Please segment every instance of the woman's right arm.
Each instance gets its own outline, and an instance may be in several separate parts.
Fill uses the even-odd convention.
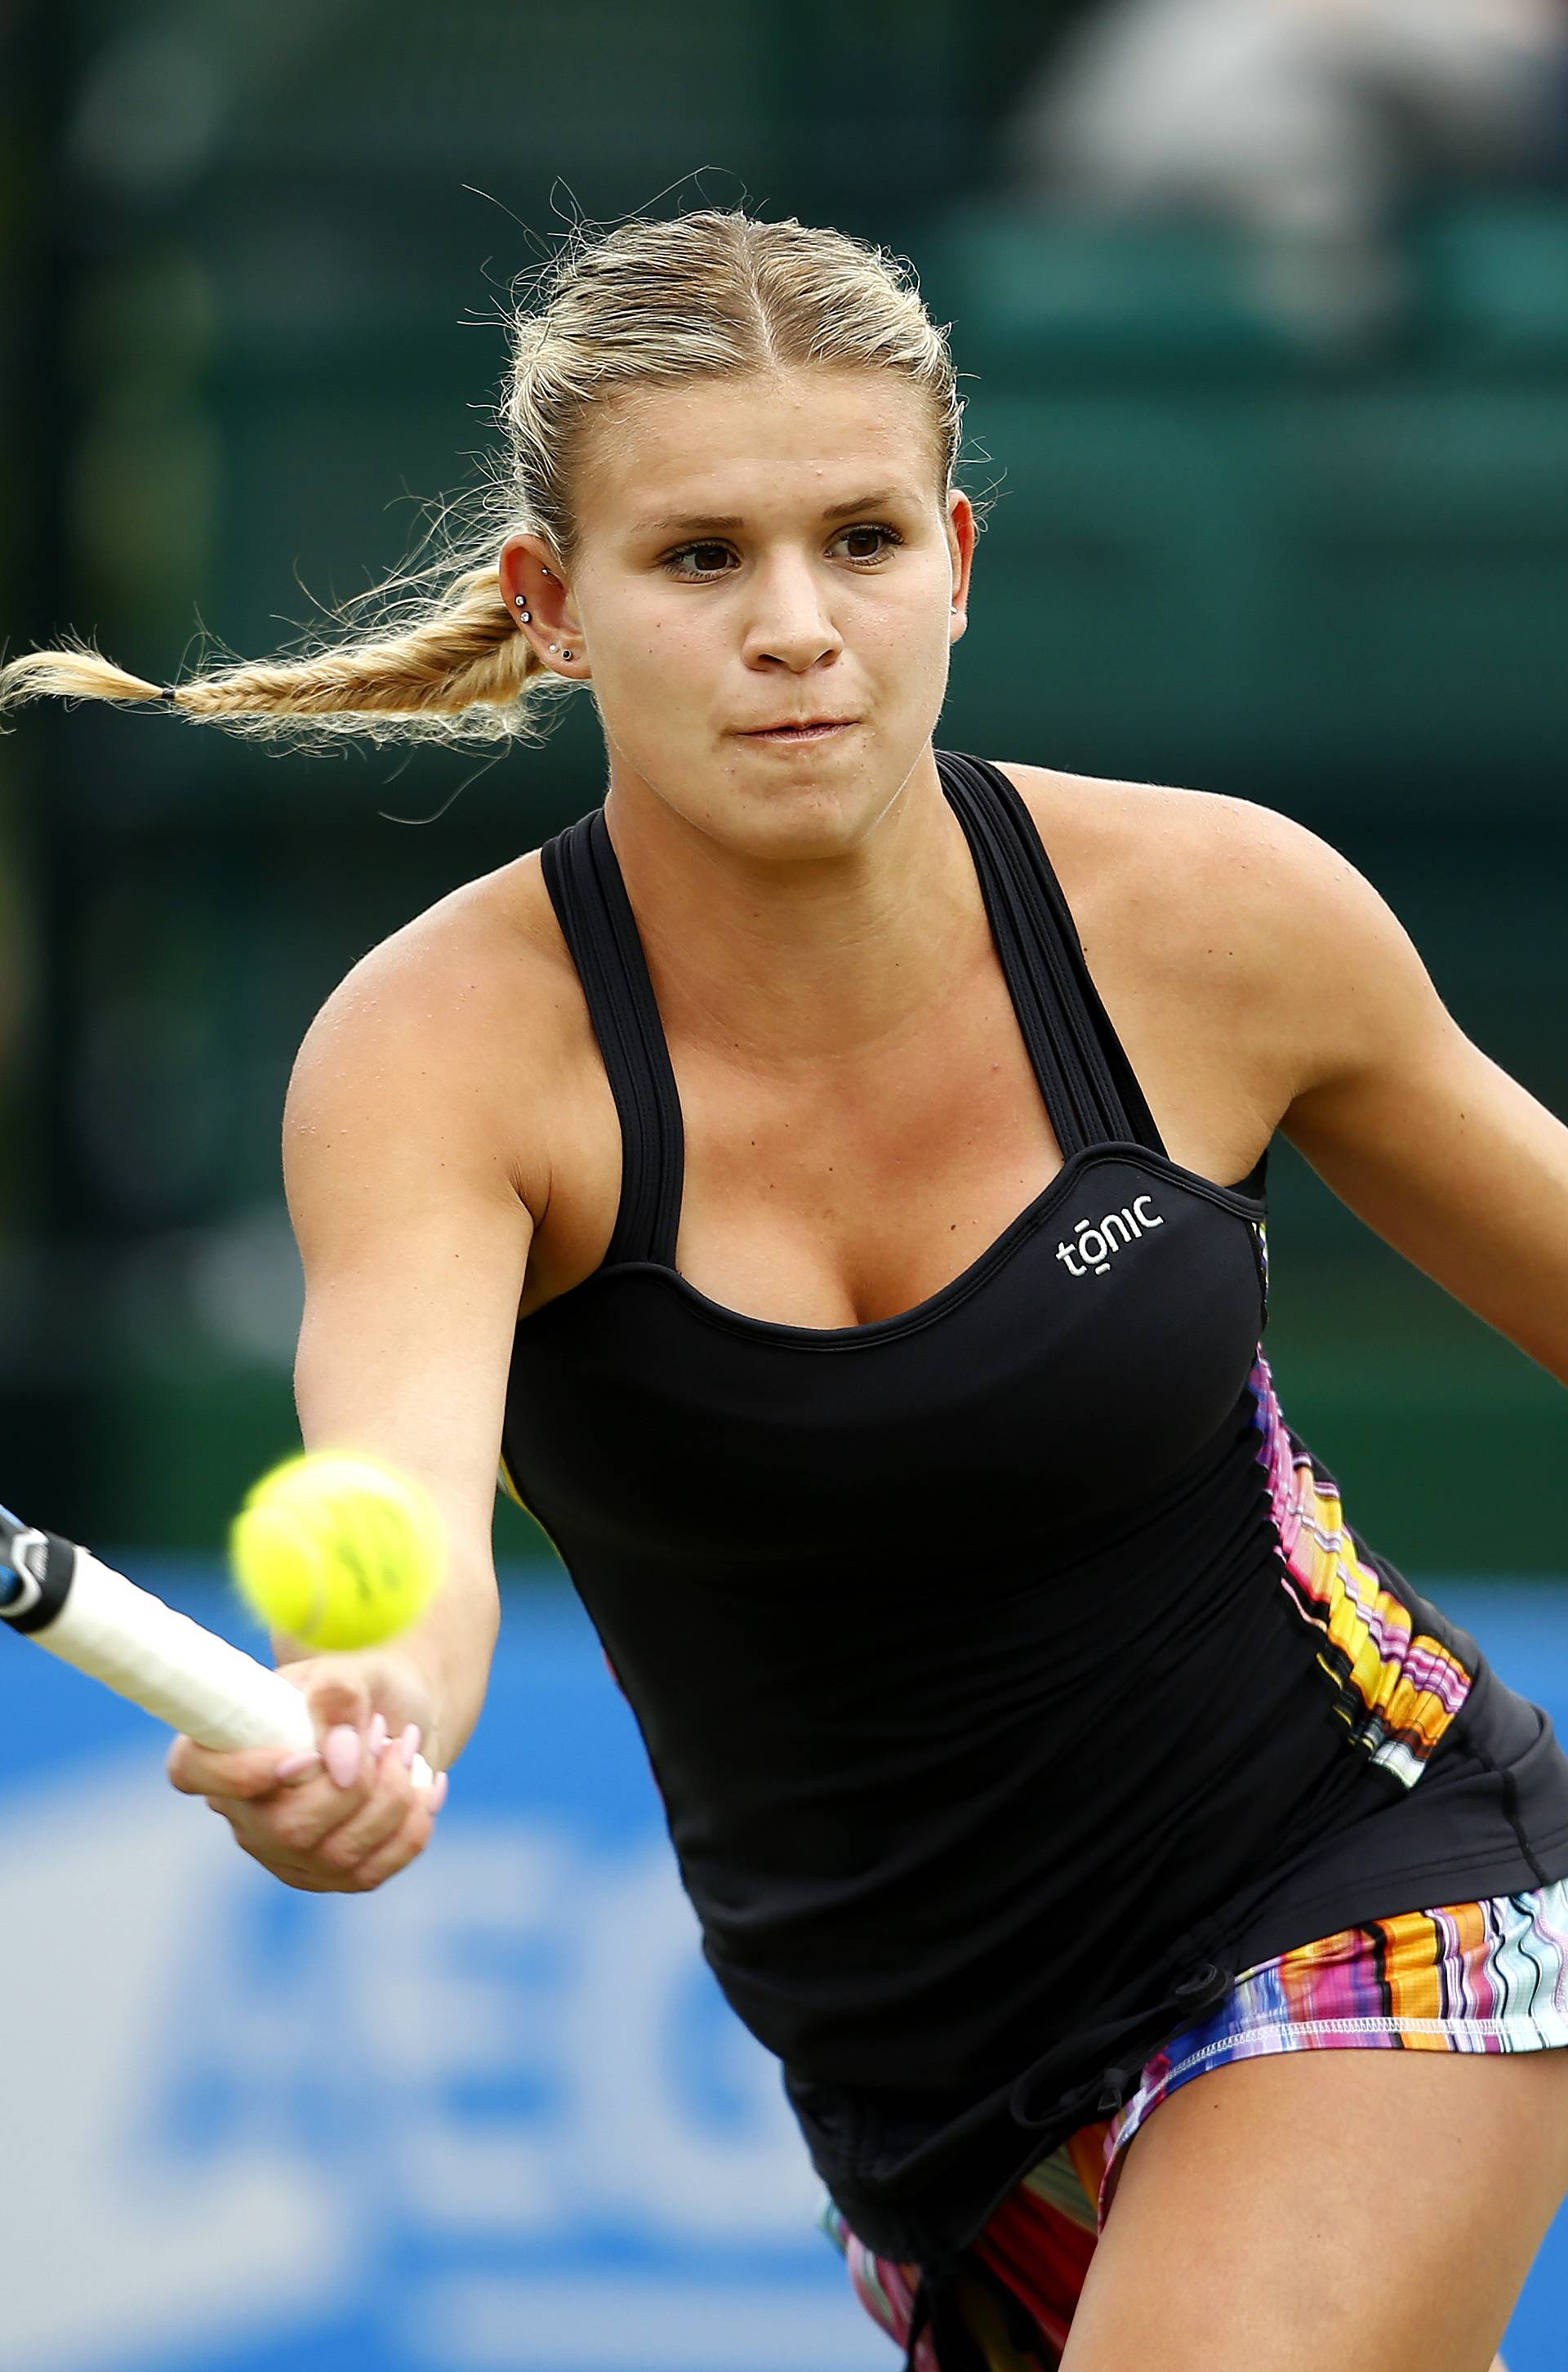
[[[317,1656],[284,1637],[273,1641],[278,1663],[311,1703],[323,1762],[280,1778],[278,1754],[212,1752],[178,1738],[168,1765],[176,1787],[205,1797],[229,1820],[242,1846],[287,1882],[314,1890],[365,1890],[410,1861],[429,1839],[432,1808],[412,1786],[400,1741],[417,1727],[428,1759],[444,1771],[466,1743],[482,1703],[500,1611],[491,1539],[506,1375],[534,1222],[549,1187],[541,1156],[530,1175],[513,1151],[527,1130],[516,1060],[496,1061],[495,1047],[515,1044],[523,1017],[513,1005],[499,1041],[485,1028],[485,1007],[496,991],[479,951],[421,921],[369,955],[334,993],[308,1031],[295,1065],[285,1114],[285,1184],[306,1275],[295,1388],[305,1447],[360,1449],[389,1461],[424,1483],[445,1518],[450,1554],[447,1583],[420,1625],[376,1651]]]

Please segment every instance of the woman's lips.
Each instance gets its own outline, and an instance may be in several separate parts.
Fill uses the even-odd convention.
[[[852,728],[855,720],[840,720],[815,726],[776,727],[749,732],[744,738],[787,746],[800,745],[820,741]]]

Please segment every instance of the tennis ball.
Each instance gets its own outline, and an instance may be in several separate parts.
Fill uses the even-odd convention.
[[[318,1451],[294,1457],[273,1468],[251,1488],[230,1529],[229,1558],[240,1595],[261,1621],[309,1647],[328,1652],[376,1645],[415,1623],[445,1576],[445,1537],[441,1518],[424,1489],[392,1467],[361,1454]]]

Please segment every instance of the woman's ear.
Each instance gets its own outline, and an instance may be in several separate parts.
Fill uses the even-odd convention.
[[[502,594],[518,629],[529,637],[542,663],[552,671],[576,676],[587,674],[583,639],[569,590],[541,538],[530,535],[510,536],[503,546],[497,569]]]
[[[974,552],[978,536],[978,524],[972,505],[966,494],[955,488],[948,497],[947,539],[953,576],[951,608],[953,622],[949,640],[956,643],[967,629],[969,594]]]

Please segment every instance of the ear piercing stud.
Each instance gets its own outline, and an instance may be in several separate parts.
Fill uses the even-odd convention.
[[[519,595],[513,598],[520,612],[522,621],[528,622],[532,622],[532,613],[527,605],[526,597]],[[575,655],[569,647],[559,653],[564,660],[571,660]],[[552,642],[547,647],[552,651],[557,651],[559,646]],[[548,575],[552,573],[545,569],[544,574]]]

